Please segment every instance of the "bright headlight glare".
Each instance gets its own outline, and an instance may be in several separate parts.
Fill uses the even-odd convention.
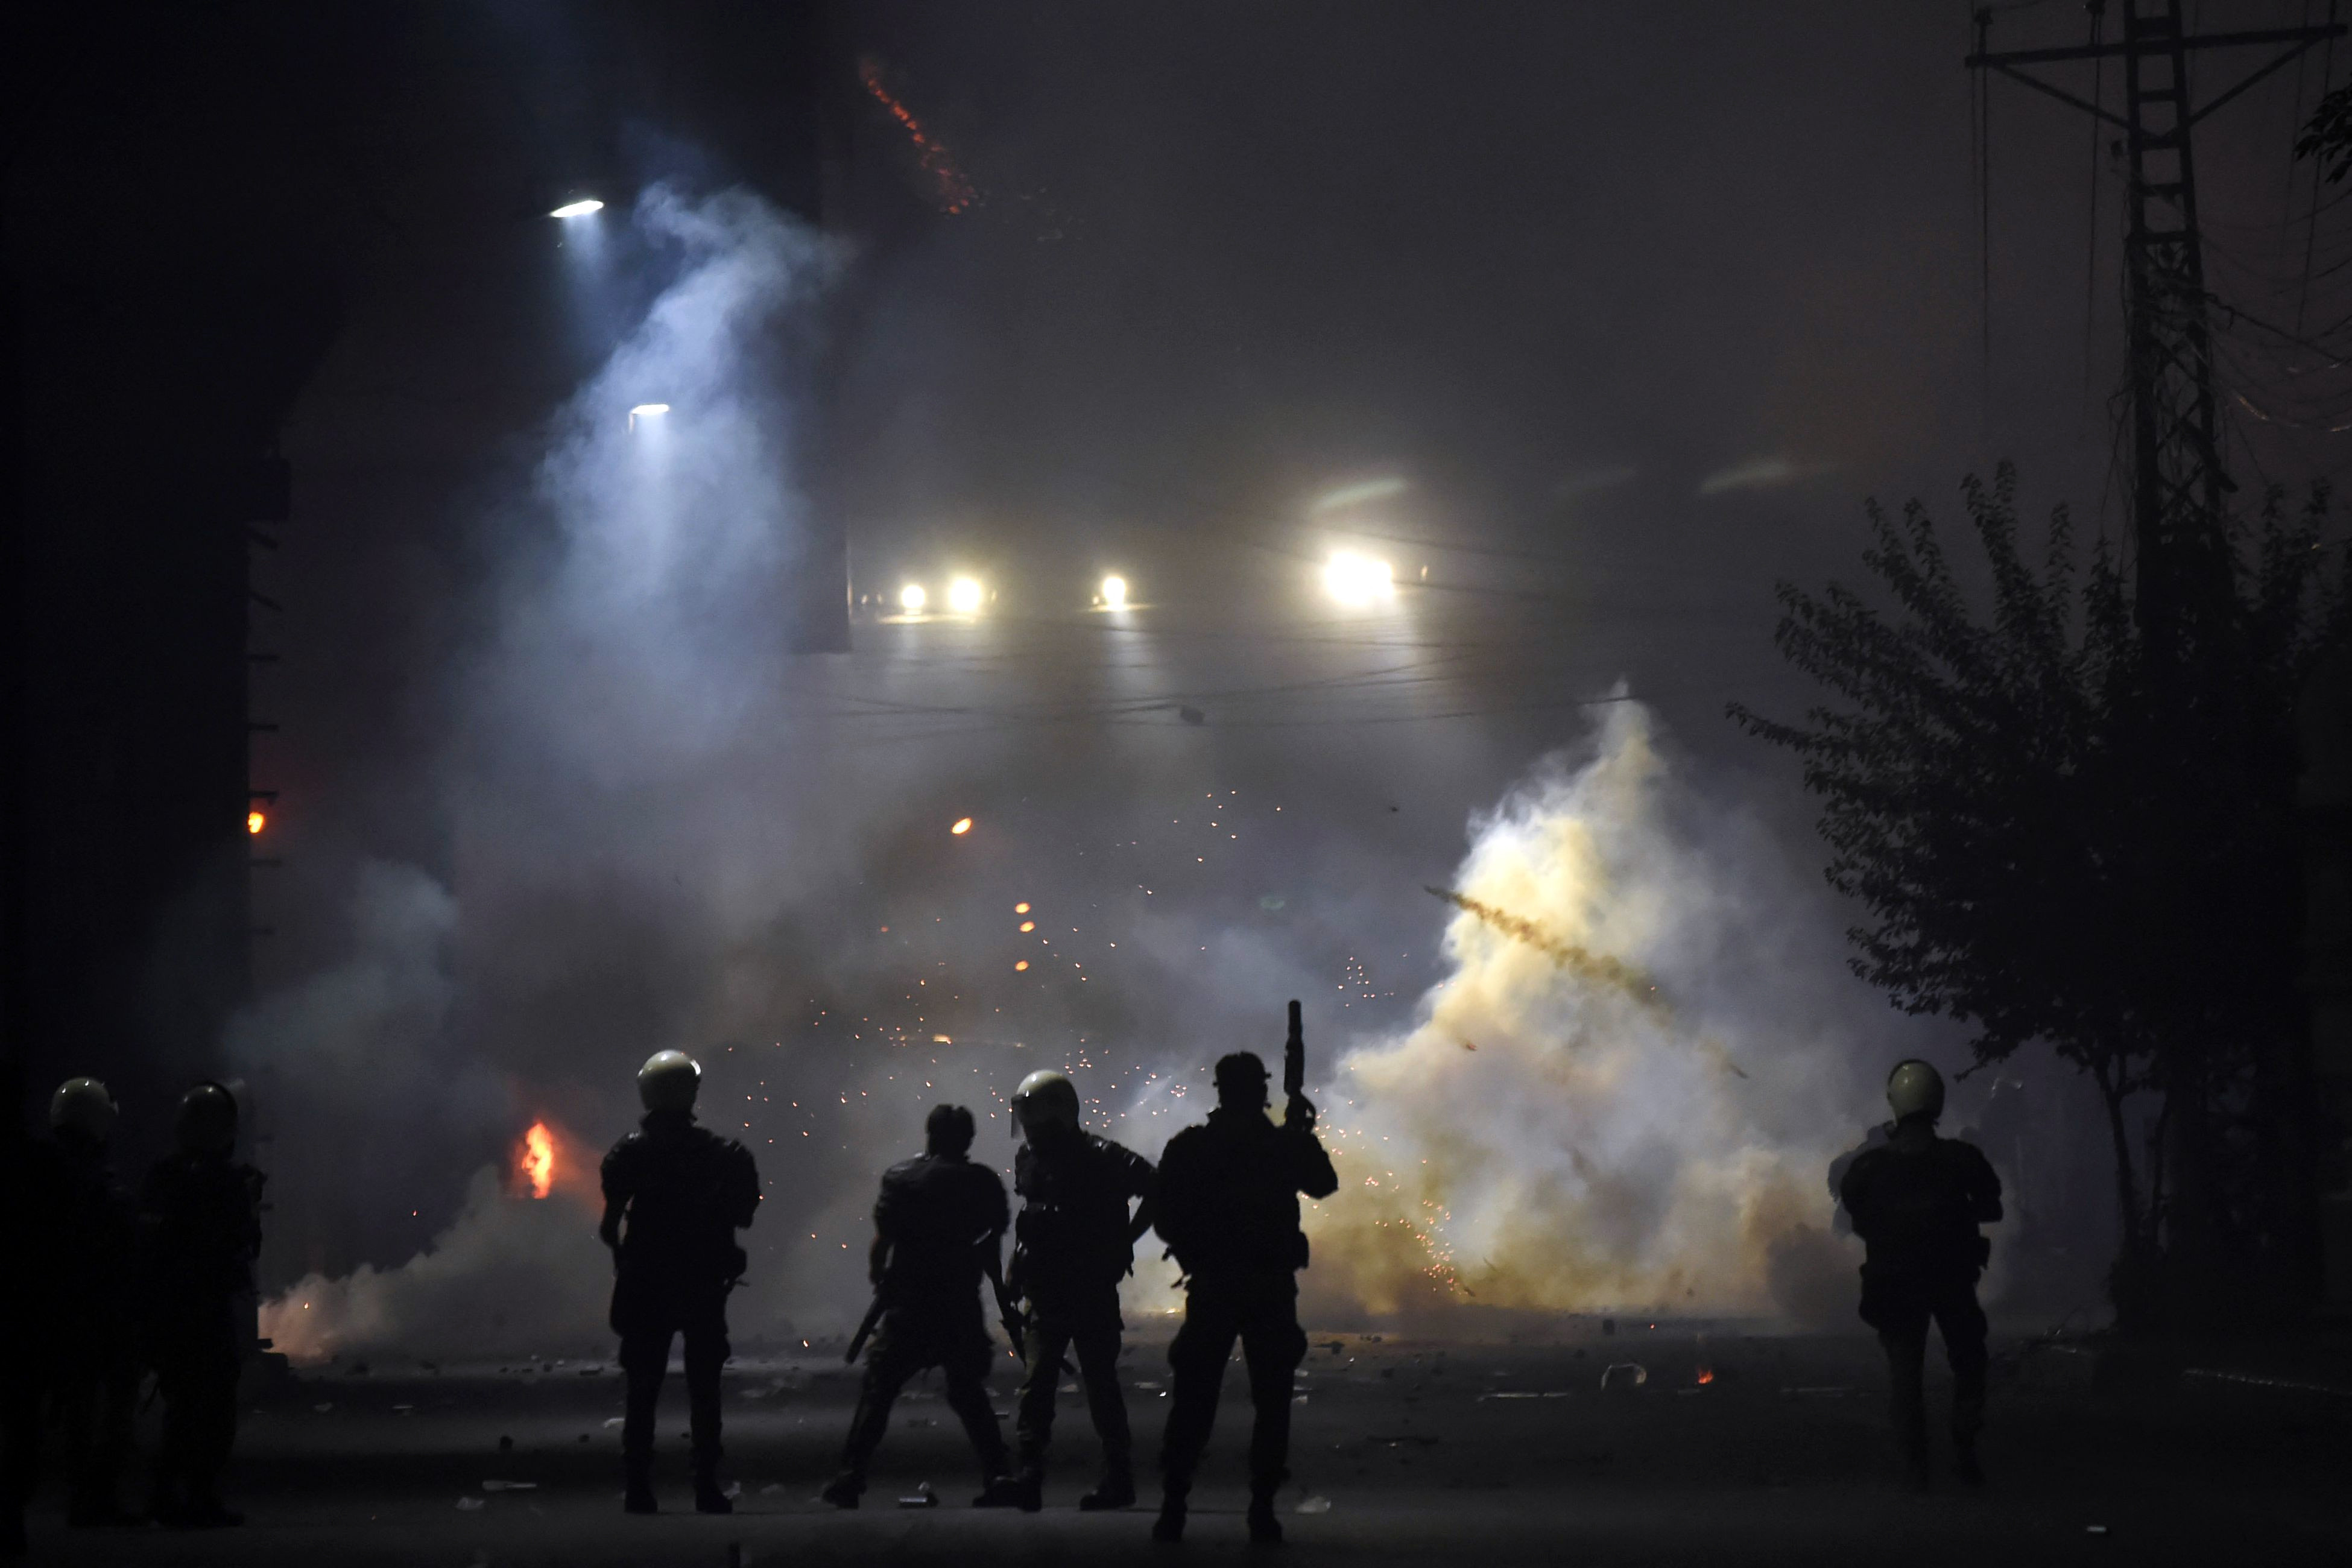
[[[976,614],[982,605],[984,594],[982,586],[977,580],[968,577],[958,577],[951,583],[949,592],[949,604],[951,610],[961,615]]]
[[[1334,599],[1344,605],[1359,605],[1391,597],[1394,592],[1392,569],[1388,563],[1343,551],[1333,553],[1324,570],[1324,585]]]
[[[1106,606],[1114,609],[1120,608],[1125,605],[1128,595],[1128,585],[1124,579],[1115,574],[1103,578],[1099,591],[1102,601]]]
[[[902,587],[898,596],[900,605],[905,611],[911,613],[921,611],[927,602],[927,593],[920,584],[909,583]]]

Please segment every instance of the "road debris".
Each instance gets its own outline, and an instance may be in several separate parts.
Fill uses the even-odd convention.
[[[1645,1384],[1648,1378],[1647,1368],[1641,1363],[1629,1361],[1611,1363],[1603,1370],[1599,1384],[1603,1390],[1633,1388]]]
[[[1302,1499],[1296,1506],[1295,1511],[1300,1514],[1320,1514],[1329,1512],[1333,1504],[1328,1498],[1318,1495]]]

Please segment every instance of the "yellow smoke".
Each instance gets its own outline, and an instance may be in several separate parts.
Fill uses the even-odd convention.
[[[1342,1184],[1312,1219],[1315,1261],[1307,1287],[1383,1313],[1458,1300],[1528,1309],[1770,1311],[1790,1263],[1844,1268],[1828,1235],[1824,1169],[1842,1131],[1825,1119],[1817,1142],[1768,1134],[1751,1097],[1775,1091],[1734,1063],[1737,1032],[1680,1021],[1648,973],[1694,921],[1717,921],[1736,900],[1668,831],[1661,801],[1664,773],[1645,710],[1626,702],[1606,720],[1598,757],[1580,771],[1547,773],[1484,820],[1446,900],[1458,910],[1443,939],[1451,972],[1423,998],[1418,1024],[1403,1036],[1365,1043],[1343,1056],[1323,1121]]]

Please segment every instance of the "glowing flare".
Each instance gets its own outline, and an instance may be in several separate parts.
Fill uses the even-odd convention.
[[[902,609],[909,613],[919,613],[925,607],[928,595],[922,586],[917,584],[908,584],[900,590],[899,600]]]
[[[1034,930],[1034,921],[1023,921],[1018,928],[1019,931],[1025,933]]]
[[[250,836],[257,836],[262,833],[268,825],[268,817],[261,809],[249,809],[246,821],[247,829]]]
[[[1014,907],[1014,913],[1019,914],[1026,914],[1030,911],[1031,906],[1027,901],[1018,902]]]
[[[1696,1381],[1697,1384],[1703,1385],[1710,1384],[1715,1380],[1716,1373],[1710,1368],[1703,1366],[1698,1368]]]
[[[959,577],[951,583],[949,592],[949,604],[951,610],[961,615],[976,614],[982,606],[984,595],[983,587],[977,580],[968,577]]]
[[[555,1168],[555,1148],[552,1135],[543,1121],[535,1121],[526,1132],[517,1157],[518,1175],[529,1183],[533,1199],[545,1199],[551,1190]]]
[[[1025,972],[1029,966],[1029,960],[1019,960],[1013,965],[1016,972]]]
[[[1104,578],[1100,585],[1100,596],[1106,606],[1112,609],[1123,608],[1127,601],[1129,589],[1125,580],[1115,574]]]
[[[950,827],[950,834],[957,836],[962,836],[968,833],[972,826],[972,818],[964,817],[957,820]]]

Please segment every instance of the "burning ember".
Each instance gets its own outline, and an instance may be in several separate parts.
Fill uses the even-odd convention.
[[[535,1121],[525,1133],[516,1157],[516,1171],[520,1181],[528,1183],[533,1199],[544,1199],[551,1192],[555,1171],[555,1149],[553,1136],[543,1121]]]
[[[916,117],[883,83],[879,62],[870,58],[860,61],[860,79],[869,94],[899,124],[917,151],[919,166],[932,178],[937,208],[946,215],[958,215],[970,210],[978,201],[978,191],[941,144],[927,133]]]
[[[1696,1382],[1700,1385],[1709,1384],[1715,1380],[1716,1374],[1713,1369],[1703,1365],[1697,1368]]]

